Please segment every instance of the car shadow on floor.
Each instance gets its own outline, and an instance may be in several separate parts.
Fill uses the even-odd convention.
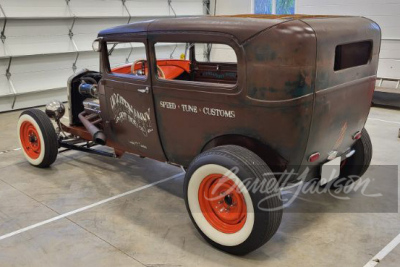
[[[281,226],[273,238],[261,248],[243,257],[236,257],[222,252],[218,253],[205,253],[215,250],[208,245],[192,225],[186,212],[183,196],[183,189],[184,173],[174,179],[153,186],[168,195],[161,194],[164,200],[175,206],[166,208],[165,204],[145,207],[154,215],[147,218],[141,218],[131,215],[126,218],[126,212],[118,213],[113,215],[127,221],[131,220],[132,225],[141,224],[145,232],[152,233],[157,230],[160,235],[165,235],[162,242],[167,242],[172,246],[190,253],[197,257],[203,257],[211,261],[218,255],[222,262],[234,259],[250,259],[256,263],[262,263],[276,260],[277,255],[283,257],[289,253],[286,247],[299,241],[298,233],[320,228],[320,222],[324,220],[327,214],[369,212],[361,208],[367,206],[382,210],[381,204],[377,204],[376,199],[361,198],[359,191],[348,194],[352,199],[346,201],[332,196],[328,191],[321,194],[297,193],[295,188],[288,192],[284,192],[284,197],[297,196],[292,203],[285,209]],[[64,159],[56,161],[55,167],[66,162],[74,167],[81,168],[85,166],[109,173],[117,172],[126,180],[139,179],[148,184],[153,183],[183,172],[180,168],[163,163],[148,159],[144,159],[134,155],[125,155],[121,160],[74,152],[65,155]],[[365,176],[380,177],[380,180],[374,179],[369,188],[369,193],[380,192],[393,199],[398,199],[398,195],[393,195],[390,184],[378,182],[389,177],[397,176],[397,169],[380,166],[372,166]],[[185,233],[186,244],[193,244],[196,249],[182,247],[182,241],[173,236],[179,236]],[[162,221],[156,223],[158,227],[166,228],[166,233],[161,229],[154,230],[154,218],[162,218]],[[155,197],[147,194],[145,189],[140,199]],[[92,178],[94,183],[101,183],[101,179]],[[133,199],[131,205],[138,205]],[[344,193],[338,195],[344,198]],[[177,220],[177,216],[182,219]],[[148,214],[141,215],[148,216]]]

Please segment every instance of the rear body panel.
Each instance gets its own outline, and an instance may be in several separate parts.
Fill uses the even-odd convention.
[[[303,22],[294,20],[282,23],[263,32],[246,42],[245,47],[247,62],[247,89],[248,121],[261,140],[276,151],[288,161],[288,167],[297,170],[301,163],[306,149],[312,117],[314,98],[315,68],[316,56],[316,37],[311,27]]]
[[[326,162],[330,152],[335,151],[340,155],[350,148],[354,143],[352,137],[357,131],[361,131],[364,126],[368,116],[374,91],[380,46],[380,30],[377,24],[365,18],[343,17],[345,18],[307,19],[303,20],[312,27],[316,34],[317,42],[316,74],[315,83],[315,101],[311,129],[307,149],[303,159],[302,165],[308,165],[308,156],[318,151],[321,155],[320,159],[311,165],[319,165]],[[334,71],[335,59],[335,50],[338,45],[360,42],[371,41],[372,45],[371,55],[367,64]]]

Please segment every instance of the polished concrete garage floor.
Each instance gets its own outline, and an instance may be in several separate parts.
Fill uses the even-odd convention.
[[[0,266],[216,266],[363,266],[400,233],[400,215],[396,213],[334,213],[336,203],[325,203],[329,212],[305,213],[313,199],[306,201],[297,200],[284,215],[282,224],[276,235],[260,249],[244,257],[235,257],[214,249],[206,243],[196,231],[187,214],[182,196],[183,176],[179,168],[131,155],[125,155],[122,160],[106,158],[72,151],[61,154],[50,169],[38,169],[31,166],[25,161],[21,151],[17,150],[16,123],[20,112],[0,113]],[[394,166],[400,164],[400,141],[398,134],[400,123],[400,111],[373,108],[366,126],[371,136],[374,147],[373,165],[393,165],[372,167],[368,172],[383,168],[376,179],[399,172]],[[377,266],[400,266],[400,247],[396,247]]]

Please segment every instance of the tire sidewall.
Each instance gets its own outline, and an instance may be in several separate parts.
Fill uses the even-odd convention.
[[[243,243],[250,235],[254,226],[254,211],[253,202],[247,189],[235,173],[233,173],[226,167],[216,164],[205,164],[195,170],[190,177],[187,187],[187,201],[190,212],[196,224],[205,235],[213,241],[225,246],[234,246]],[[247,214],[245,223],[241,229],[238,232],[229,234],[220,232],[209,223],[201,211],[199,202],[198,191],[201,183],[209,174],[222,174],[234,182],[244,197],[246,205]]]
[[[343,171],[341,177],[347,178],[353,176],[352,180],[356,181],[364,174],[366,170],[369,166],[372,155],[372,151],[368,151],[366,143],[367,141],[372,148],[372,145],[368,134],[364,128],[363,132],[362,137],[356,141],[352,148],[356,153],[351,157],[347,159],[346,163],[343,168]]]
[[[253,181],[258,178],[250,169],[250,168],[240,163],[238,160],[223,154],[210,153],[206,156],[202,156],[203,154],[196,158],[191,165],[190,165],[186,174],[184,185],[184,194],[186,207],[190,217],[196,228],[205,239],[215,247],[224,251],[238,255],[243,255],[257,248],[268,240],[261,240],[260,237],[266,236],[268,231],[270,231],[268,224],[264,224],[268,219],[268,213],[260,209],[258,204],[262,202],[266,195],[257,190],[249,193],[254,212],[254,222],[250,235],[244,240],[241,243],[229,246],[221,244],[218,240],[213,239],[205,234],[196,222],[192,215],[192,211],[188,202],[188,187],[193,174],[199,167],[206,165],[213,164],[221,166],[229,170],[233,167],[237,166],[239,169],[236,175],[242,182],[245,178],[246,180],[245,186],[248,191],[248,184],[252,184]],[[276,201],[277,205],[281,205],[281,201],[280,199]]]
[[[18,125],[17,130],[18,138],[20,145],[20,146],[23,151],[25,157],[28,161],[31,164],[37,166],[41,164],[44,161],[46,152],[46,145],[45,140],[43,136],[43,130],[37,122],[32,116],[25,113],[22,113],[18,121]],[[40,143],[41,147],[39,156],[37,159],[33,159],[26,153],[21,140],[20,129],[23,122],[30,122],[35,128],[39,135]]]
[[[335,180],[331,183],[328,183],[328,185],[331,189],[335,189],[343,187],[351,184],[359,180],[365,173],[369,167],[371,161],[372,155],[372,145],[371,140],[368,133],[365,128],[362,129],[362,135],[360,139],[356,141],[352,147],[355,151],[355,154],[351,157],[346,159],[346,162],[341,170],[340,177]]]

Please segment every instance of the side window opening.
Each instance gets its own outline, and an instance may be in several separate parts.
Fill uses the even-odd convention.
[[[336,46],[335,52],[335,56],[334,71],[346,69],[358,66],[365,65],[368,63],[371,57],[372,47],[372,41],[361,41],[363,42],[358,42],[340,45]]]
[[[235,51],[228,45],[222,44],[215,44],[209,43],[207,44],[195,44],[196,54],[196,61],[201,62],[219,62],[226,63],[237,64],[237,59]]]
[[[237,83],[237,58],[236,53],[233,48],[228,45],[213,43],[186,43],[160,42],[155,44],[155,48],[158,72],[157,73],[159,79],[174,80],[178,80],[190,82],[200,82],[222,84],[231,84],[233,85]]]
[[[120,74],[129,75],[134,77],[143,78],[147,77],[148,73],[148,66],[145,43],[140,42],[107,42],[107,47],[110,66],[109,67],[111,73],[116,74]]]

